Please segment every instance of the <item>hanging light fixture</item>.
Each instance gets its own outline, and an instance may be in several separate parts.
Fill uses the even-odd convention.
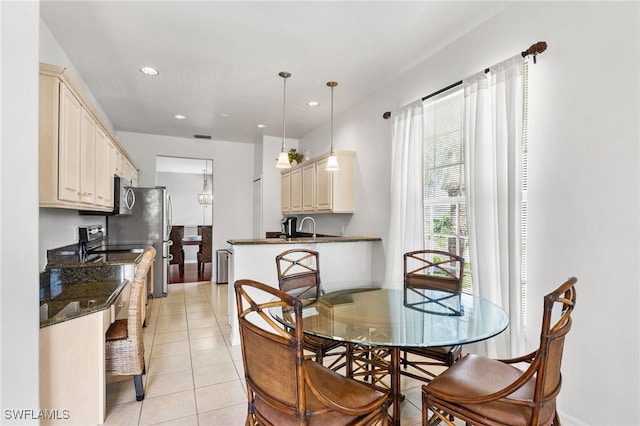
[[[203,171],[203,178],[204,180],[202,193],[197,194],[199,204],[204,205],[211,205],[213,200],[213,196],[211,192],[207,178],[208,166],[208,161],[205,160],[205,168]]]
[[[330,153],[325,170],[328,171],[339,171],[339,167],[337,159],[334,152],[333,145],[333,91],[334,87],[338,85],[338,83],[334,81],[330,81],[326,83],[331,89],[331,110],[330,133],[330,142],[331,144]]]
[[[278,157],[276,165],[277,168],[283,168],[283,169],[291,167],[288,154],[285,148],[285,117],[286,95],[286,79],[292,76],[291,74],[283,71],[279,73],[279,76],[283,78],[284,86],[283,94],[283,122],[282,141],[281,150]]]

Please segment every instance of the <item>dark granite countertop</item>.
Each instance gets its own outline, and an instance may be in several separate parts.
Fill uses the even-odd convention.
[[[40,275],[40,324],[41,328],[107,309],[114,303],[128,282],[125,276],[125,269],[127,265],[138,263],[149,246],[132,247],[125,250],[90,254],[83,258],[73,245],[47,251],[48,263],[44,271]]]
[[[53,289],[48,291],[49,296],[59,291],[54,298],[46,298],[40,301],[40,328],[42,328],[96,312],[107,309],[112,305],[128,282],[127,280],[107,280],[109,281],[93,282],[90,281],[66,284],[52,285]]]
[[[345,237],[341,236],[316,236],[315,240],[312,236],[300,236],[302,237],[288,238],[275,238],[253,239],[240,239],[228,240],[227,242],[232,245],[253,245],[276,244],[291,244],[314,243],[341,243],[350,242],[373,241],[381,241],[380,237],[358,236]]]
[[[59,267],[92,267],[100,265],[112,265],[138,263],[144,252],[151,246],[144,245],[133,248],[133,247],[125,249],[91,252],[83,256],[80,255],[75,247],[71,247],[52,250],[47,251],[47,269]]]

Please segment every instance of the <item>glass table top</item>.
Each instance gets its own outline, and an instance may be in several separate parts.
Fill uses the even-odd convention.
[[[502,308],[484,299],[467,294],[445,294],[424,290],[417,292],[408,292],[406,300],[402,289],[390,289],[369,285],[334,291],[325,294],[314,302],[306,302],[303,311],[303,327],[305,333],[334,340],[373,346],[402,347],[434,347],[470,343],[486,339],[496,335],[505,330],[509,323],[508,316]],[[295,326],[289,312],[283,312],[283,308],[271,308],[269,313],[280,322],[289,326]]]

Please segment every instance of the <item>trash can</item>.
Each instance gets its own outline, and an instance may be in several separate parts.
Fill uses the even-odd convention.
[[[221,249],[217,251],[216,263],[217,271],[216,280],[216,284],[228,284],[229,266],[229,261],[231,253],[229,250]]]

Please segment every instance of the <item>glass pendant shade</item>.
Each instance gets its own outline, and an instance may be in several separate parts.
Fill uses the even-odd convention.
[[[329,156],[325,170],[328,171],[340,171],[337,159],[337,157],[333,153]]]
[[[330,81],[326,83],[331,89],[331,102],[330,137],[330,153],[325,170],[331,172],[340,170],[337,159],[334,153],[333,144],[333,91],[334,87],[338,85],[338,83],[334,81]]]
[[[279,73],[279,76],[283,78],[283,125],[281,150],[278,157],[276,164],[276,168],[285,169],[290,168],[291,166],[288,154],[285,147],[285,128],[286,130],[285,121],[286,93],[286,79],[292,76],[290,73],[283,71]]]
[[[282,169],[291,167],[291,165],[289,161],[289,157],[287,152],[282,150],[279,154],[276,165],[277,168],[282,168]]]

